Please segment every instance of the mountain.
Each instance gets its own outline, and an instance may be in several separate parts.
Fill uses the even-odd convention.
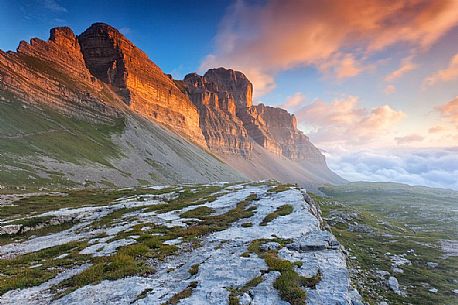
[[[288,182],[297,182],[303,185],[344,182],[341,178],[328,169],[323,155],[297,127],[295,117],[282,109],[252,103],[253,86],[243,73],[224,68],[212,69],[202,76],[193,73],[186,76],[184,80],[174,80],[149,59],[147,55],[114,28],[102,23],[95,23],[77,37],[69,27],[52,28],[48,42],[34,37],[29,43],[21,41],[16,52],[0,52],[0,137],[1,169],[0,184],[7,186],[63,184],[73,186],[88,185],[128,186],[137,184],[224,181],[255,179],[275,179]]]
[[[304,185],[331,183],[341,183],[345,181],[327,168],[323,155],[297,127],[297,122],[295,116],[280,108],[267,106],[263,104],[253,105],[252,99],[253,85],[243,73],[229,69],[219,68],[209,70],[202,77],[195,73],[187,74],[183,81],[175,81],[187,94],[199,110],[201,128],[209,148],[216,153],[226,162],[252,179],[274,178],[285,182],[298,182]]]

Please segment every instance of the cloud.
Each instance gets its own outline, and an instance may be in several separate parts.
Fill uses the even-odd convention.
[[[396,137],[395,140],[398,144],[409,144],[413,142],[420,142],[424,140],[424,138],[422,135],[416,134],[411,134],[401,137]]]
[[[384,92],[387,96],[388,95],[392,94],[396,92],[396,87],[393,85],[387,85],[384,90]]]
[[[410,56],[402,60],[400,67],[396,70],[392,72],[385,77],[385,81],[392,81],[413,70],[416,69],[417,65],[415,65],[412,61],[412,57]]]
[[[297,92],[293,95],[288,97],[286,101],[279,107],[284,108],[290,111],[296,109],[303,104],[305,100],[305,96],[300,92]]]
[[[67,12],[67,9],[60,4],[59,4],[57,0],[43,0],[43,6],[48,9],[55,12]]]
[[[442,117],[457,125],[458,127],[458,96],[452,100],[446,103],[441,105],[436,108],[440,113]]]
[[[132,33],[132,29],[128,27],[123,27],[118,30],[122,33],[122,34],[126,36]]]
[[[437,83],[447,81],[453,80],[458,78],[458,53],[451,58],[451,59],[447,68],[438,71],[432,74],[424,80],[424,85],[427,86],[431,86]]]
[[[394,109],[387,105],[383,105],[372,109],[368,109],[359,105],[359,98],[354,96],[343,97],[328,103],[318,100],[296,111],[296,115],[299,121],[300,125],[311,131],[309,135],[316,144],[325,148],[336,145],[365,145],[375,141],[379,141],[389,133],[406,115],[402,112]]]
[[[341,54],[339,53],[334,55],[326,61],[319,63],[317,66],[320,71],[329,76],[334,77],[337,79],[342,79],[355,76],[361,73],[365,69],[355,58],[352,54]]]
[[[447,130],[447,128],[443,126],[439,125],[435,126],[434,126],[428,129],[428,133],[433,134],[441,133]]]
[[[341,155],[331,155],[327,157],[328,165],[341,176],[351,181],[388,181],[404,183],[412,185],[424,185],[434,187],[449,188],[458,190],[458,148],[449,148],[445,149],[418,149],[386,153],[386,151],[363,151]]]
[[[321,1],[268,0],[263,2],[252,2],[236,1],[228,10],[220,25],[216,39],[215,51],[203,60],[201,70],[222,66],[231,67],[242,71],[254,82],[256,95],[265,94],[274,87],[274,75],[280,71],[303,66],[313,66],[324,72],[333,72],[338,79],[358,75],[364,68],[364,62],[369,56],[395,44],[403,43],[413,49],[425,49],[429,47],[458,23],[458,1],[451,0],[435,1],[424,0],[396,1],[377,0],[371,1],[362,0],[346,1],[335,0]],[[329,61],[334,61],[338,58],[338,65],[332,69],[323,69]]]

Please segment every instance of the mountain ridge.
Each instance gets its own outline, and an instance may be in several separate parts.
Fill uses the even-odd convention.
[[[138,48],[116,29],[104,23],[95,23],[78,36],[68,27],[51,28],[48,42],[34,37],[29,43],[22,41],[16,52],[0,52],[0,88],[4,95],[13,94],[17,100],[35,105],[46,105],[70,116],[98,122],[110,121],[117,118],[141,116],[152,124],[171,131],[205,154],[216,163],[223,161],[232,167],[227,176],[223,173],[212,178],[218,179],[247,177],[253,179],[275,179],[303,184],[339,183],[345,181],[328,169],[322,154],[297,127],[294,115],[282,109],[263,105],[253,105],[252,96],[253,86],[243,73],[225,68],[210,69],[203,77],[193,73],[186,76],[184,80],[175,80],[167,75]],[[282,173],[271,171],[259,171],[255,176],[249,167],[265,167],[264,157],[277,164]],[[289,169],[297,163],[302,170],[293,175]],[[141,129],[142,124],[126,124]],[[138,150],[149,151],[139,144]],[[159,146],[163,144],[162,140],[156,139]],[[315,175],[322,170],[326,175]],[[187,182],[189,177],[180,177]],[[182,175],[175,172],[176,177]]]

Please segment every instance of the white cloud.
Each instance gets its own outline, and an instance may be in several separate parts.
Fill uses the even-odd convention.
[[[67,12],[67,9],[63,6],[56,0],[43,0],[43,6],[48,9],[55,12]]]
[[[351,181],[373,181],[377,182],[386,181],[404,183],[412,185],[423,185],[433,187],[449,188],[458,190],[458,148],[450,148],[446,149],[419,149],[394,152],[380,151],[362,151],[354,153],[338,154],[330,154],[327,158],[329,166],[341,176]]]

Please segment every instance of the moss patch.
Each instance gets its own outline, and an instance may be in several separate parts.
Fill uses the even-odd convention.
[[[273,212],[269,213],[261,222],[260,225],[263,226],[267,226],[268,223],[281,216],[285,216],[290,214],[294,211],[294,207],[291,205],[286,204],[288,205],[283,205],[279,207]]]

